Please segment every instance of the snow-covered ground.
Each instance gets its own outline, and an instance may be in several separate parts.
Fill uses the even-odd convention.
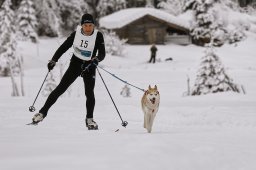
[[[117,170],[130,170],[134,169],[143,170],[250,170],[256,169],[256,73],[256,37],[253,36],[235,46],[233,45],[225,45],[216,51],[234,82],[244,86],[247,94],[223,93],[192,97],[184,95],[187,90],[187,78],[190,77],[190,85],[192,86],[200,63],[200,59],[204,54],[204,49],[193,45],[185,46],[172,45],[158,46],[157,58],[162,61],[155,64],[148,64],[150,45],[137,46],[127,45],[127,57],[108,56],[100,65],[128,82],[145,89],[150,85],[158,85],[161,95],[160,108],[155,120],[152,133],[148,133],[142,128],[143,116],[139,101],[143,95],[141,91],[131,87],[131,98],[124,98],[119,94],[124,84],[103,71],[100,70],[124,120],[129,122],[127,128],[122,128],[120,120],[99,76],[97,75],[95,91],[96,98],[95,119],[99,125],[100,131],[88,131],[84,125],[85,111],[85,100],[82,79],[78,78],[71,89],[70,98],[66,92],[50,110],[46,119],[37,126],[26,126],[25,124],[30,122],[34,113],[29,112],[28,108],[33,102],[47,71],[46,65],[59,45],[63,40],[41,38],[38,46],[30,43],[19,43],[19,50],[24,55],[25,69],[25,97],[10,97],[11,91],[11,78],[0,78],[0,170],[78,170],[82,169]],[[44,103],[46,98],[40,95],[35,105],[37,111]],[[62,62],[68,64],[72,51],[68,51],[62,58]],[[59,70],[57,66],[54,71],[55,75],[59,75]],[[168,57],[173,57],[173,61],[164,61]]]

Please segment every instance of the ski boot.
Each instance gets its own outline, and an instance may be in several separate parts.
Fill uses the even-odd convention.
[[[33,116],[32,121],[33,122],[26,125],[36,125],[44,119],[46,117],[41,113],[37,113]]]
[[[97,123],[92,119],[94,118],[86,118],[85,120],[86,126],[88,129],[89,130],[98,130],[98,126]]]

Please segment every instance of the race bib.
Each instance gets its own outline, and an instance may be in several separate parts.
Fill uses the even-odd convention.
[[[74,51],[74,55],[79,58],[83,60],[87,61],[91,60],[93,51],[94,50],[97,33],[98,31],[95,29],[92,35],[88,36],[84,35],[81,31],[82,31],[82,27],[80,26],[78,26],[76,30],[76,32],[73,44]]]

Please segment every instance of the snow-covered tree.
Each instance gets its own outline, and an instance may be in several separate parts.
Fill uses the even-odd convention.
[[[219,15],[218,10],[221,9],[219,5],[220,5],[219,0],[186,0],[185,8],[194,10],[195,14],[195,27],[193,28],[191,33],[194,39],[200,45],[207,45],[206,55],[202,59],[200,67],[198,71],[197,76],[194,87],[192,90],[191,95],[199,95],[204,94],[221,92],[230,91],[239,92],[239,89],[237,85],[233,83],[233,81],[226,73],[224,67],[216,53],[213,50],[213,46],[219,46],[225,43],[225,41],[229,39],[231,35],[227,30],[227,26],[223,20],[222,16]]]
[[[120,93],[120,95],[122,95],[124,97],[131,97],[130,87],[129,89],[128,85],[125,85],[122,89]]]
[[[35,8],[34,3],[32,0],[23,0],[20,5],[20,6],[18,10],[18,16],[17,21],[19,26],[18,33],[18,38],[22,40],[28,40],[29,38],[32,42],[36,42],[38,41],[37,32],[37,28],[38,24],[36,16]]]
[[[220,46],[227,42],[230,43],[234,43],[242,40],[246,38],[245,34],[244,32],[249,29],[250,25],[246,20],[237,20],[233,23],[228,16],[231,15],[235,11],[239,11],[240,7],[232,0],[186,0],[184,7],[185,10],[192,10],[194,13],[194,22],[191,30],[191,34],[194,42],[199,45],[204,45],[212,40],[213,40],[215,46]]]
[[[137,7],[145,7],[147,3],[147,0],[126,0],[127,2],[127,6],[128,8]]]
[[[57,36],[59,31],[59,25],[61,24],[60,21],[59,8],[59,4],[57,0],[40,0],[42,1],[37,1],[37,14],[39,23],[38,28],[38,34],[40,35],[44,35],[52,37]]]
[[[15,37],[16,39],[16,30],[13,23],[14,15],[14,11],[10,8],[11,4],[11,0],[6,0],[3,4],[0,10],[0,33],[1,31],[0,38],[0,64],[1,74],[5,73],[4,74],[4,76],[6,76],[10,75],[10,64],[13,63],[12,65],[12,70],[16,70],[17,67],[13,67],[17,65],[17,62],[12,62],[17,60],[16,59],[16,49],[17,43]]]
[[[242,30],[238,28],[232,28],[234,29],[229,29],[228,38],[227,37],[228,43],[229,43],[231,44],[239,42],[245,39],[246,37],[246,36],[243,30]]]
[[[146,4],[145,7],[154,8],[154,5],[153,0],[146,0]]]
[[[158,4],[157,6],[161,9],[163,9],[165,11],[174,15],[178,15],[182,13],[183,12],[184,0],[161,0]]]
[[[67,0],[58,0],[59,5],[58,10],[59,8],[59,14],[61,22],[61,27],[66,30],[74,30],[79,23],[80,25],[80,20],[82,15],[85,13],[87,13],[89,8],[87,3],[83,0],[71,0],[73,1]]]
[[[112,4],[113,12],[118,11],[122,9],[125,9],[126,7],[126,0],[116,0],[112,2],[113,6]]]
[[[57,84],[53,73],[51,72],[50,71],[50,76],[47,77],[45,84],[45,86],[41,93],[42,93],[42,95],[46,97],[49,96],[50,93],[56,88]]]
[[[221,3],[222,3],[226,6],[232,9],[232,10],[239,11],[241,9],[237,0],[222,0]]]
[[[126,1],[124,0],[100,0],[98,5],[97,8],[97,12],[98,12],[100,17],[105,16],[112,13],[126,8]]]
[[[95,20],[95,24],[98,25],[99,18],[99,14],[97,8],[99,4],[100,0],[86,0],[86,4],[87,2],[89,9],[88,7],[88,12],[92,15],[94,16]]]
[[[112,55],[120,56],[124,56],[125,54],[125,49],[124,44],[126,43],[127,39],[120,39],[116,33],[111,31],[110,32],[108,31],[104,31],[104,35],[105,43],[106,52]]]
[[[21,77],[21,87],[23,87],[23,80],[22,75],[23,77],[22,70],[22,62],[16,50],[17,48],[16,35],[16,31],[14,21],[15,16],[14,15],[14,11],[10,8],[11,4],[11,0],[6,0],[3,4],[0,9],[0,33],[1,31],[0,38],[0,74],[6,76],[10,76],[11,78],[13,90],[12,92],[12,96],[18,96],[20,95],[17,84],[15,78],[19,73]],[[24,95],[24,91],[25,90],[21,89],[22,93],[22,95]]]
[[[81,0],[71,0],[73,1],[67,0],[35,0],[36,2],[37,16],[39,24],[38,29],[38,34],[40,35],[44,35],[52,37],[58,36],[66,31],[68,32],[73,31],[80,22],[81,16],[85,13],[91,13],[91,11],[87,1]]]
[[[227,74],[218,56],[216,55],[211,47],[209,47],[206,51],[206,55],[202,57],[201,64],[199,69],[197,73],[197,75],[194,86],[192,90],[191,95],[198,95],[212,93],[224,92],[229,91],[240,92],[239,88]]]
[[[219,0],[186,0],[185,4],[184,6],[185,10],[189,9],[194,11],[195,17],[195,21],[194,26],[191,31],[191,33],[192,37],[196,44],[203,45],[206,43],[209,43],[213,38],[214,45],[219,46],[223,44],[225,40],[225,30],[223,27],[223,22],[221,18],[213,7],[215,3],[219,2]]]

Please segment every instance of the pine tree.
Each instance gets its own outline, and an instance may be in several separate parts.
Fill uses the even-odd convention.
[[[206,51],[206,55],[202,57],[200,68],[198,71],[196,80],[194,86],[192,90],[191,95],[198,95],[212,93],[222,92],[229,91],[240,92],[238,86],[234,84],[232,79],[227,75],[223,65],[222,64],[218,56],[214,53],[212,48],[210,46]]]
[[[165,10],[165,11],[174,15],[178,15],[182,13],[183,9],[184,0],[161,0],[157,5],[159,8]]]
[[[109,54],[119,56],[124,56],[125,54],[125,49],[124,45],[127,41],[127,39],[120,39],[116,33],[111,31],[104,31],[105,44],[106,52]]]
[[[20,5],[19,9],[18,10],[18,16],[19,30],[18,35],[21,40],[26,40],[30,39],[31,41],[36,43],[38,41],[37,32],[37,28],[38,24],[36,16],[35,7],[33,1],[29,0],[23,0]]]
[[[219,0],[186,0],[184,7],[185,11],[189,9],[194,11],[195,13],[195,22],[194,26],[191,31],[191,34],[193,39],[195,43],[199,45],[203,45],[206,43],[210,43],[210,42],[212,38],[215,46],[220,46],[224,44],[225,38],[225,30],[223,26],[222,20],[218,17],[217,12],[213,7],[215,3],[219,2]]]
[[[116,0],[114,4],[114,11],[118,11],[122,9],[124,9],[128,6],[125,4],[127,4],[126,0]]]
[[[85,13],[91,13],[90,9],[89,8],[88,1],[80,0],[71,0],[73,1],[67,0],[34,0],[38,3],[36,3],[37,15],[39,24],[38,27],[38,33],[40,36],[43,35],[54,37],[61,35],[66,31],[71,32],[69,31],[74,31],[76,27],[80,22],[81,16]],[[96,0],[92,0],[93,3]]]
[[[71,0],[73,1],[67,0],[58,0],[59,6],[59,14],[61,21],[61,27],[66,30],[75,30],[75,29],[80,22],[81,17],[84,13],[88,12],[88,4],[82,0]]]
[[[61,24],[60,22],[59,5],[58,1],[56,0],[42,0],[37,2],[37,10],[38,8],[37,14],[39,23],[38,28],[38,33],[40,36],[43,35],[54,37],[58,36],[59,27],[57,26]]]
[[[98,6],[97,5],[97,10],[99,14],[100,17],[105,16],[112,13],[126,8],[126,1],[124,0],[100,0]]]
[[[14,14],[13,10],[10,8],[11,4],[11,2],[10,0],[6,0],[3,4],[0,10],[0,33],[1,31],[0,38],[0,60],[1,74],[5,73],[4,74],[4,76],[6,76],[10,75],[10,65],[12,62],[13,64],[16,59],[16,44],[17,46],[16,40],[15,33],[16,35],[14,24],[13,25]]]
[[[11,4],[11,0],[6,0],[1,7],[0,12],[0,33],[1,31],[0,38],[0,74],[4,75],[5,76],[10,76],[11,78],[13,90],[12,92],[12,96],[18,96],[20,95],[17,84],[15,80],[15,76],[19,74],[20,74],[21,78],[21,87],[23,87],[23,80],[22,76],[23,76],[21,68],[23,67],[21,65],[22,63],[16,51],[17,44],[16,39],[16,35],[14,20],[14,11],[10,8]],[[24,91],[22,88],[22,95],[24,95]]]
[[[230,91],[239,92],[239,89],[237,85],[233,83],[233,81],[226,73],[224,67],[221,62],[218,56],[214,53],[213,48],[215,46],[222,45],[225,41],[220,39],[224,37],[224,34],[220,31],[224,30],[221,24],[220,19],[216,17],[216,11],[214,11],[212,7],[214,2],[218,2],[218,0],[187,0],[186,5],[185,3],[186,8],[195,10],[196,22],[196,27],[192,30],[192,34],[194,38],[204,45],[207,43],[206,55],[202,58],[200,67],[198,71],[197,76],[194,87],[192,90],[191,95],[199,95],[204,94],[221,92]]]

